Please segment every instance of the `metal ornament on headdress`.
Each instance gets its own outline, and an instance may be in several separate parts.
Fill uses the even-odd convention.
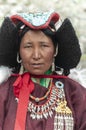
[[[55,23],[59,20],[59,15],[55,12],[52,10],[51,11],[43,12],[37,12],[23,13],[19,13],[15,15],[11,16],[11,18],[14,22],[14,23],[18,22],[18,20],[22,21],[24,24],[34,29],[40,29],[48,27],[49,24],[51,20]]]
[[[51,15],[53,12],[51,10],[50,12],[46,12],[42,13],[44,12],[31,13],[27,14],[24,13],[18,14],[27,21],[29,22],[34,26],[40,26],[46,23],[48,19]]]

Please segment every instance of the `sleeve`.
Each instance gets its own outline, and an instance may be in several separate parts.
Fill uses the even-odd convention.
[[[86,88],[85,88],[79,84],[80,83],[74,81],[70,79],[69,79],[65,82],[66,86],[65,89],[67,101],[68,101],[68,104],[71,108],[73,112],[74,118],[74,130],[86,130]]]
[[[76,93],[77,96],[75,100],[75,103],[73,104],[75,113],[75,120],[76,118],[75,123],[75,130],[86,130],[86,89],[83,87],[79,85],[77,87],[78,91],[77,89],[77,95]]]
[[[8,93],[9,90],[8,83],[3,83],[5,84],[0,85],[0,130],[3,130],[3,126],[5,118],[6,110],[6,105]]]

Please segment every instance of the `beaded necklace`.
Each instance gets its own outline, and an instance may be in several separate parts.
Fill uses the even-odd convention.
[[[72,117],[72,112],[68,106],[67,107],[67,103],[65,97],[64,89],[64,85],[61,81],[57,81],[54,85],[52,82],[52,85],[50,93],[48,96],[48,97],[47,101],[43,104],[41,105],[37,105],[37,103],[33,103],[32,101],[29,101],[28,108],[27,108],[31,118],[34,120],[35,119],[37,120],[45,118],[46,120],[48,117],[52,118],[52,116],[55,112],[54,123],[54,130],[73,130],[74,124],[73,115]],[[18,103],[18,98],[16,98],[16,99]],[[37,102],[36,99],[35,102]]]
[[[36,101],[34,102],[39,102],[47,98],[51,91],[52,87],[52,79],[50,85],[50,86],[48,90],[44,96],[40,98],[36,97],[34,97],[34,96],[30,94],[30,98],[34,100]]]

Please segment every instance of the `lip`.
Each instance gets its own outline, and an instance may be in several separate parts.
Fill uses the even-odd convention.
[[[42,64],[44,63],[33,63],[30,65],[34,68],[38,68],[44,65]]]

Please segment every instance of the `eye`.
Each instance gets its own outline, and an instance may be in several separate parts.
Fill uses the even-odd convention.
[[[32,44],[30,43],[26,43],[25,45],[24,43],[24,48],[31,48],[32,46]]]
[[[42,42],[41,45],[43,47],[49,47],[48,43]]]
[[[31,48],[33,46],[29,45],[25,45],[27,46],[24,46],[24,48]]]
[[[40,45],[43,47],[48,47],[48,46],[44,44],[45,45]]]

